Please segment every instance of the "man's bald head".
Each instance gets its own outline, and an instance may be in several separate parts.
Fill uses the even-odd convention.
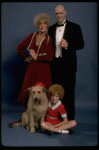
[[[67,13],[65,10],[64,6],[62,5],[57,5],[55,8],[55,17],[57,21],[59,24],[63,22],[65,19],[65,17]]]
[[[60,9],[64,11],[65,11],[65,9],[63,5],[57,5],[55,8],[55,10]]]

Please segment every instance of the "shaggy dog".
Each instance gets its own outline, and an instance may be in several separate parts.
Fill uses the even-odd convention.
[[[17,122],[9,123],[9,127],[20,126],[22,126],[31,131],[32,133],[35,132],[35,128],[39,127],[38,126],[38,121],[41,125],[42,122],[44,122],[45,113],[46,113],[48,106],[47,92],[47,88],[46,90],[43,86],[39,85],[36,85],[36,86],[28,88],[27,90],[29,90],[30,96],[29,94],[29,99],[27,104],[27,108],[25,112],[22,115],[22,121]]]

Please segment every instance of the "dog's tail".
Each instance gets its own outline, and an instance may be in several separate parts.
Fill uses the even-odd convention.
[[[10,128],[16,126],[21,126],[22,122],[12,122],[14,123],[9,123],[9,125],[8,125]]]
[[[8,125],[10,128],[16,126],[21,126],[22,124],[22,119],[21,119],[17,122],[13,122],[8,124]]]

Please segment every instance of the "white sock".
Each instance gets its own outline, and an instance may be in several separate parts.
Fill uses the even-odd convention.
[[[67,130],[59,130],[59,133],[64,133],[62,134],[69,133],[69,131]]]

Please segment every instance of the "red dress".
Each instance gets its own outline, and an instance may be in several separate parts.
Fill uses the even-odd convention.
[[[47,122],[53,125],[57,124],[63,121],[60,119],[60,114],[62,118],[68,117],[67,116],[67,114],[64,106],[61,102],[60,99],[52,108],[51,105],[51,101],[49,101],[49,106],[47,110],[47,112],[45,118],[45,122]]]
[[[23,104],[25,104],[26,101],[27,103],[28,97],[28,91],[25,91],[27,88],[32,86],[35,85],[36,82],[43,82],[41,83],[45,84],[45,88],[49,89],[48,88],[52,85],[51,75],[49,62],[53,60],[54,54],[52,44],[51,38],[46,34],[45,35],[42,40],[37,46],[36,43],[36,39],[38,35],[38,31],[37,33],[33,33],[29,34],[22,42],[21,41],[17,47],[17,53],[23,57],[25,59],[26,59],[26,55],[24,50],[28,47],[28,50],[33,49],[37,53],[38,57],[37,56],[37,61],[32,60],[28,65],[24,79],[20,95],[17,101]]]

